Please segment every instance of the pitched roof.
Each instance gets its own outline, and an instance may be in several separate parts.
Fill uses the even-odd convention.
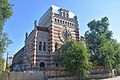
[[[37,30],[48,32],[49,32],[48,28],[46,27],[37,26]]]

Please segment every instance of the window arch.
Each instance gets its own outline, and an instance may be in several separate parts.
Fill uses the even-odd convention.
[[[39,51],[42,51],[42,42],[40,40],[39,45]]]
[[[55,23],[57,21],[55,17]]]
[[[40,62],[40,65],[39,63],[40,68],[43,67],[41,68],[45,68],[45,63],[44,62]]]
[[[57,64],[59,63],[54,64],[56,65],[56,67],[60,66]]]
[[[64,20],[63,23],[64,25]]]
[[[73,27],[73,22],[72,25]]]
[[[55,53],[58,49],[58,43],[56,41],[55,46]]]
[[[67,22],[65,21],[66,26],[67,24]]]
[[[58,18],[58,22],[59,24],[59,20]]]
[[[69,26],[69,21],[68,24]]]
[[[62,20],[60,20],[60,23],[62,23]]]
[[[47,62],[43,60],[41,60],[38,64],[39,70],[44,70],[47,66]]]
[[[46,42],[44,42],[43,45],[43,51],[46,51]]]

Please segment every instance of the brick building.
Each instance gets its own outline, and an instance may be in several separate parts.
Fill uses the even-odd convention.
[[[77,15],[76,17],[71,11],[52,5],[47,11],[40,19],[37,23],[37,21],[35,21],[34,26],[34,28],[30,34],[26,33],[25,46],[14,55],[13,62],[13,70],[17,70],[19,71],[24,70],[22,71],[31,70],[42,70],[43,68],[54,67],[58,67],[60,66],[58,62],[56,60],[56,52],[57,48],[59,48],[63,43],[66,37],[67,38],[72,39],[79,40],[79,27],[77,19]]]

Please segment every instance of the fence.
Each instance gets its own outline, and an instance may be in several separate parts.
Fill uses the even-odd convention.
[[[35,71],[21,72],[0,72],[0,80],[51,80],[49,79],[54,78],[55,79],[56,77],[56,80],[58,80],[58,77],[65,77],[66,76],[66,72],[65,71],[57,70],[48,70],[44,71]]]
[[[76,77],[70,77],[71,75],[64,69],[57,69],[53,68],[55,69],[48,69],[44,71],[35,71],[21,72],[0,72],[0,80],[78,80],[74,78]],[[104,71],[102,70],[96,70],[94,71],[93,69],[92,75],[88,75],[89,78],[94,79],[99,79],[108,77],[112,77],[114,75],[112,74],[106,73],[108,74],[104,73],[105,74],[102,73],[98,74],[99,71]]]
[[[44,80],[44,76],[42,71],[38,72],[4,72],[0,73],[0,80]]]

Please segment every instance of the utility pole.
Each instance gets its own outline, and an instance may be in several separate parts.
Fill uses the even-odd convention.
[[[6,66],[5,71],[7,71],[8,67],[8,55],[9,55],[7,51],[6,63]]]
[[[8,56],[13,54],[9,54],[7,51],[6,61],[6,64],[5,71],[7,71],[9,67],[9,59],[11,59],[13,58]]]
[[[7,73],[6,74],[6,79],[9,80],[9,73],[7,71],[8,69],[8,55],[9,55],[7,51],[6,63],[6,67],[5,70]]]

